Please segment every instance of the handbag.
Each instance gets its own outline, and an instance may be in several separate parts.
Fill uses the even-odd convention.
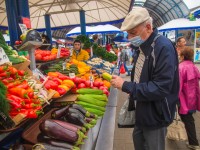
[[[135,109],[130,111],[128,111],[129,101],[129,99],[125,101],[119,113],[118,122],[118,128],[133,128],[135,124]]]
[[[176,110],[176,116],[172,123],[172,124],[169,125],[167,129],[167,138],[171,140],[181,141],[186,140],[187,140],[187,134],[186,132],[184,123],[182,122],[179,115],[178,114],[178,108],[176,108],[177,112]]]

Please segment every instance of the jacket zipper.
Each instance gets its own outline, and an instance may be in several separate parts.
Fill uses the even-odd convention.
[[[168,112],[170,116],[170,120],[171,118],[171,114],[168,103],[167,98],[165,96],[165,101],[167,105]]]

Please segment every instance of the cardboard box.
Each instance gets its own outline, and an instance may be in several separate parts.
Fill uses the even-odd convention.
[[[75,103],[75,102],[77,99],[78,94],[70,94],[66,95],[62,97],[57,99],[53,99],[52,103],[53,107],[60,107],[67,106],[67,105]]]

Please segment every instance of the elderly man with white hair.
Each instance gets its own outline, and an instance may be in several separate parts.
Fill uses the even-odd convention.
[[[166,127],[173,122],[176,109],[176,105],[178,101],[179,84],[178,65],[178,60],[177,53],[170,40],[163,36],[158,34],[157,29],[153,29],[152,19],[146,9],[142,7],[133,7],[132,11],[127,15],[122,25],[121,30],[128,32],[128,39],[135,47],[139,47],[139,49],[136,53],[134,60],[135,67],[133,69],[131,77],[132,81],[124,81],[121,77],[113,75],[111,82],[112,85],[117,88],[122,90],[130,95],[129,101],[129,105],[128,109],[133,110],[134,102],[136,105],[135,125],[133,133],[133,139],[135,150],[165,150],[165,145]]]

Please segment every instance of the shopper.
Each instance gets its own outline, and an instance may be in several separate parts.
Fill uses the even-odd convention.
[[[73,52],[71,58],[74,59],[78,60],[79,61],[86,61],[89,59],[89,55],[88,52],[82,49],[81,48],[81,41],[79,40],[75,40],[73,44],[74,48],[73,46]]]
[[[178,53],[178,57],[180,54],[181,50],[183,50],[186,45],[186,39],[182,36],[178,38],[176,42],[176,49]]]
[[[196,110],[200,111],[200,90],[199,85],[200,73],[197,68],[192,61],[193,61],[193,57],[194,53],[193,51],[194,50],[189,47],[185,47],[180,53],[180,58],[181,62],[179,66],[180,86],[180,90],[179,94],[180,104],[179,113],[182,121],[184,122],[188,138],[189,143],[188,147],[195,150],[200,150],[199,144],[196,135],[195,125],[194,121],[193,114]]]
[[[123,66],[121,65],[124,65],[125,71],[126,71],[128,76],[130,76],[130,73],[127,67],[127,64],[126,64],[129,59],[128,54],[126,50],[126,49],[123,48],[121,51],[120,56],[119,68]]]
[[[112,86],[116,88],[120,89],[130,95],[129,110],[133,110],[133,103],[136,102],[136,118],[135,127],[133,133],[133,139],[135,150],[165,150],[165,145],[166,127],[173,121],[178,100],[179,85],[178,64],[178,60],[176,51],[169,39],[168,39],[160,35],[158,38],[158,33],[157,29],[153,30],[152,19],[149,15],[147,9],[140,7],[133,7],[132,11],[127,15],[122,25],[121,30],[128,32],[128,38],[132,44],[140,49],[136,59],[134,59],[136,62],[134,74],[131,75],[133,79],[133,82],[124,81],[121,77],[113,75],[111,82]]]

